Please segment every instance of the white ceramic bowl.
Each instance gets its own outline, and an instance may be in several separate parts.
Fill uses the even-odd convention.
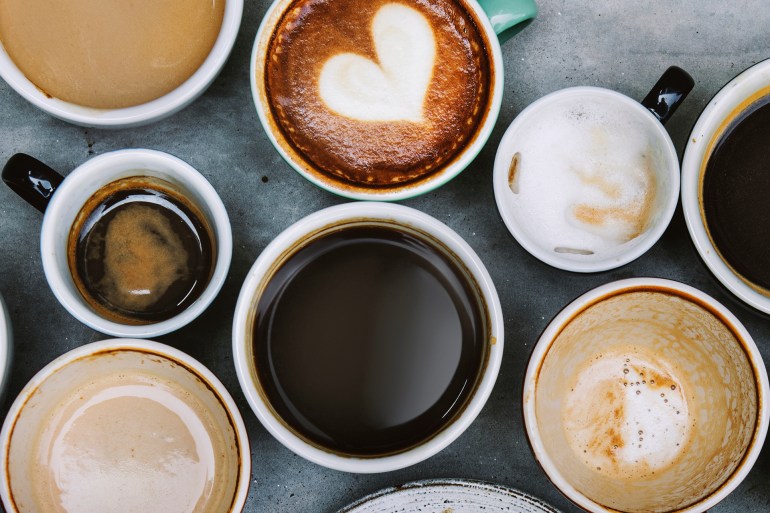
[[[174,90],[161,97],[141,105],[116,109],[99,109],[84,107],[48,96],[35,86],[18,68],[0,43],[0,76],[18,93],[32,104],[51,115],[64,121],[83,126],[105,128],[124,128],[138,126],[150,123],[171,115],[188,105],[202,94],[214,80],[224,65],[232,49],[240,26],[243,9],[243,0],[227,0],[220,32],[208,57],[194,74]]]
[[[189,323],[204,311],[215,298],[225,281],[232,257],[232,236],[230,222],[224,205],[213,187],[201,174],[188,164],[173,156],[159,151],[143,149],[128,149],[103,154],[89,160],[70,173],[56,190],[45,212],[41,234],[42,263],[49,286],[62,305],[77,319],[96,330],[116,337],[147,338],[169,333]],[[196,205],[206,217],[212,229],[217,253],[216,261],[210,281],[198,299],[178,315],[164,321],[145,325],[131,325],[118,323],[104,318],[94,311],[83,298],[73,281],[68,262],[67,251],[70,229],[82,207],[93,194],[106,185],[122,178],[137,176],[138,174],[162,179],[174,185]]]
[[[161,377],[180,387],[198,404],[207,407],[211,414],[211,424],[227,445],[226,454],[217,460],[217,468],[227,473],[228,487],[232,487],[232,492],[221,499],[230,506],[221,512],[238,513],[243,509],[250,484],[251,460],[248,436],[242,418],[234,401],[222,383],[201,363],[177,349],[150,340],[113,339],[83,345],[57,358],[37,373],[23,389],[12,405],[4,421],[0,435],[0,496],[7,512],[19,513],[18,500],[29,505],[31,479],[27,475],[36,442],[37,427],[42,426],[41,419],[48,419],[54,409],[76,389],[87,384],[89,380],[139,368],[148,375]],[[121,476],[133,468],[128,464],[118,470],[113,468],[112,476]],[[188,406],[177,411],[188,411],[192,419],[193,409]],[[127,493],[118,487],[115,494]],[[179,479],[170,472],[171,479]],[[159,492],[149,489],[147,494]],[[95,469],[82,469],[85,473]],[[196,421],[202,427],[201,420]]]
[[[770,60],[765,60],[742,72],[720,90],[702,112],[691,133],[685,149],[682,165],[682,204],[688,230],[698,252],[708,267],[721,283],[744,302],[761,311],[770,314],[770,298],[756,290],[736,275],[720,257],[707,232],[701,206],[701,197],[702,177],[709,157],[723,130],[736,115],[755,101],[770,94]]]
[[[548,94],[526,107],[514,120],[506,131],[500,143],[494,163],[493,186],[498,210],[505,224],[518,243],[531,254],[543,262],[557,268],[569,271],[586,273],[604,271],[621,266],[638,258],[657,242],[666,229],[674,213],[678,200],[680,182],[678,157],[673,142],[662,124],[640,103],[620,93],[607,89],[592,87],[572,87]],[[512,193],[509,186],[509,168],[516,149],[516,139],[539,114],[554,103],[575,101],[584,98],[598,98],[628,109],[629,115],[648,124],[651,133],[656,139],[657,150],[665,164],[657,167],[657,194],[652,215],[645,231],[633,239],[612,249],[591,255],[556,253],[552,247],[543,247],[530,232],[539,228],[525,225],[508,205]]]
[[[447,226],[426,214],[400,205],[373,202],[362,202],[334,206],[307,216],[286,229],[265,248],[247,275],[237,303],[233,327],[233,351],[237,374],[246,398],[260,421],[277,440],[297,454],[313,462],[330,468],[349,472],[368,473],[391,471],[417,463],[439,452],[462,434],[480,412],[491,392],[498,374],[503,351],[503,322],[502,311],[494,284],[480,259],[465,241]],[[460,259],[471,275],[486,306],[488,341],[488,355],[480,382],[462,413],[433,437],[412,449],[392,455],[369,458],[360,458],[337,454],[312,445],[301,438],[276,417],[259,385],[253,355],[251,330],[259,291],[268,282],[278,263],[295,249],[297,244],[310,234],[339,225],[364,223],[368,220],[410,228],[434,238]]]

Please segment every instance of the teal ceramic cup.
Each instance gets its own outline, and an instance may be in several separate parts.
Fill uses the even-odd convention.
[[[331,34],[344,46],[348,60],[340,66],[340,74],[350,78],[346,85],[340,110],[324,97],[324,74],[331,61],[339,57],[332,52],[322,58],[299,59],[304,66],[291,68],[287,75],[302,76],[307,86],[302,88],[299,98],[322,107],[309,108],[307,113],[314,129],[303,135],[310,144],[323,143],[335,150],[342,146],[377,159],[380,154],[357,146],[377,139],[386,123],[406,125],[415,120],[398,118],[400,105],[366,105],[358,110],[364,117],[346,118],[339,122],[334,115],[345,117],[347,108],[361,99],[381,98],[393,91],[403,92],[400,84],[418,82],[416,100],[423,110],[433,108],[434,99],[444,96],[442,87],[453,87],[455,82],[447,79],[457,69],[442,62],[443,49],[438,34],[449,26],[463,34],[468,46],[481,53],[481,58],[474,58],[485,78],[480,87],[487,100],[473,111],[474,125],[468,120],[468,130],[432,115],[429,123],[403,129],[419,138],[429,138],[442,129],[450,140],[449,145],[435,149],[436,157],[429,165],[404,169],[403,175],[378,183],[378,173],[401,173],[400,162],[383,158],[376,169],[362,164],[351,172],[365,175],[366,179],[352,180],[348,171],[318,161],[298,142],[293,125],[288,122],[281,96],[271,85],[269,73],[286,55],[285,49],[290,43],[284,36],[284,27],[297,23],[311,23],[315,2],[308,0],[276,0],[267,11],[257,34],[252,53],[250,74],[253,98],[260,121],[268,138],[285,161],[307,180],[328,191],[351,199],[389,201],[402,200],[434,190],[459,174],[471,163],[488,140],[499,114],[503,92],[504,63],[500,45],[527,26],[537,14],[535,0],[444,0],[451,8],[464,11],[479,36],[480,46],[465,32],[468,22],[442,25],[425,16],[424,31],[435,37],[435,57],[424,58],[425,46],[415,45],[415,52],[411,51],[411,41],[420,40],[420,21],[413,22],[408,15],[411,7],[417,12],[423,3],[416,0],[384,4],[378,9],[362,2],[361,13],[345,11],[343,16],[355,18],[357,47],[346,41],[346,29],[324,25],[323,30],[308,30],[320,40]],[[380,12],[393,6],[403,9],[408,16],[392,19],[390,27],[378,27]],[[356,135],[347,139],[341,137],[340,126],[355,125]],[[399,47],[389,58],[387,44]],[[383,34],[389,31],[400,32],[388,40]],[[412,151],[404,139],[403,155]],[[384,153],[402,144],[397,139]],[[369,118],[371,108],[381,108]],[[376,52],[366,51],[373,46]],[[368,80],[380,76],[382,80]]]

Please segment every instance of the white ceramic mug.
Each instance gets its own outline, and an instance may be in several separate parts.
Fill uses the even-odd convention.
[[[122,500],[123,507],[154,504],[181,499],[189,505],[190,499],[179,491],[158,489],[153,479],[161,475],[168,486],[177,485],[195,493],[211,494],[218,511],[236,513],[243,509],[250,484],[251,457],[246,429],[236,405],[224,386],[203,364],[177,349],[149,340],[113,339],[83,345],[57,358],[37,373],[24,388],[11,406],[0,431],[0,497],[8,513],[37,512],[40,507],[33,498],[40,492],[31,477],[34,465],[47,465],[46,457],[54,461],[52,467],[60,468],[67,459],[55,450],[46,450],[47,445],[65,444],[69,451],[79,451],[78,464],[67,473],[47,477],[66,484],[66,500],[81,512],[96,500],[105,510],[116,511],[121,507],[108,501]],[[184,455],[172,453],[187,439],[166,439],[159,445],[170,452],[159,462],[146,457],[148,450],[137,447],[138,461],[133,462],[125,456],[128,451],[121,443],[120,426],[104,421],[93,435],[91,452],[67,441],[67,436],[50,439],[50,429],[71,430],[80,416],[90,409],[97,417],[108,410],[100,409],[107,401],[122,397],[150,399],[156,403],[154,412],[167,411],[169,418],[183,422],[193,445]],[[190,467],[203,461],[212,466],[223,489],[214,492],[209,488],[216,476],[209,475],[201,481]],[[95,383],[111,383],[117,376],[129,374],[138,372],[137,384],[118,384],[94,394],[88,389]],[[136,426],[130,426],[125,435],[125,443],[137,443],[137,436],[152,444],[154,432],[138,433]],[[75,412],[63,413],[59,408],[71,406],[74,394],[90,394],[88,400]],[[91,492],[92,483],[73,483],[71,472],[82,476],[96,475],[101,486]],[[156,419],[156,428],[166,434],[177,428],[177,422]],[[133,496],[136,487],[144,484],[143,493]],[[64,413],[72,416],[67,423],[61,426]],[[165,467],[156,476],[152,465]],[[112,468],[107,462],[116,460],[121,463]],[[114,489],[102,489],[106,482]]]
[[[214,299],[224,283],[230,264],[232,253],[232,236],[230,223],[224,204],[210,183],[193,167],[176,157],[159,151],[144,149],[126,149],[102,154],[84,163],[64,178],[44,164],[22,153],[11,157],[3,171],[3,180],[25,199],[44,213],[41,240],[42,263],[49,286],[61,304],[76,318],[97,331],[119,337],[146,338],[171,332],[189,323],[204,311]],[[83,298],[73,280],[68,261],[68,242],[73,223],[84,205],[101,188],[120,179],[138,176],[154,177],[168,182],[195,205],[205,217],[212,231],[212,243],[216,249],[216,258],[210,280],[198,299],[183,311],[167,320],[145,325],[134,325],[119,323],[99,315]]]
[[[363,202],[334,206],[309,215],[286,229],[265,248],[247,275],[237,303],[233,327],[233,351],[237,374],[246,398],[263,426],[280,442],[295,453],[313,462],[333,469],[351,472],[368,473],[391,471],[417,463],[439,452],[463,433],[480,412],[491,392],[499,370],[503,351],[503,318],[498,296],[489,274],[476,254],[462,238],[441,222],[419,211],[399,205],[373,202]],[[291,429],[286,423],[278,418],[259,382],[254,358],[252,329],[258,300],[262,291],[277,268],[309,236],[346,226],[366,226],[367,222],[415,231],[445,247],[467,269],[483,303],[483,313],[487,318],[486,339],[488,354],[475,389],[461,413],[432,437],[413,448],[393,454],[368,458],[339,454],[308,442]]]
[[[291,146],[281,132],[271,111],[263,72],[273,31],[285,12],[293,5],[293,0],[275,0],[266,13],[257,33],[251,57],[250,75],[252,95],[261,124],[270,141],[284,160],[302,176],[315,185],[333,193],[352,199],[383,201],[396,201],[416,196],[430,191],[448,182],[466,168],[480,152],[491,134],[499,113],[503,93],[504,63],[500,44],[529,24],[536,15],[537,8],[533,0],[510,0],[506,2],[491,0],[467,0],[466,4],[480,24],[480,28],[489,44],[489,59],[492,70],[492,85],[486,115],[472,137],[472,141],[450,162],[428,178],[413,184],[376,189],[358,185],[353,186],[312,170],[312,166]]]
[[[615,91],[594,87],[572,87],[548,94],[528,106],[514,119],[501,140],[494,163],[493,184],[498,211],[508,229],[520,245],[539,260],[556,268],[576,272],[597,272],[612,269],[630,262],[644,254],[661,236],[670,222],[678,201],[680,175],[679,160],[671,138],[663,126],[693,86],[692,79],[681,68],[671,67],[666,71],[641,103]],[[537,224],[539,219],[527,218],[516,209],[517,193],[512,192],[512,174],[527,172],[527,155],[519,154],[518,140],[532,131],[541,116],[553,106],[575,106],[586,101],[595,102],[610,106],[623,118],[645,126],[650,138],[651,157],[655,163],[653,185],[655,196],[642,231],[629,240],[596,252],[548,246],[537,236],[547,229]],[[561,146],[567,141],[547,140]],[[605,164],[599,155],[596,165]],[[592,169],[579,170],[588,173],[597,171]],[[584,228],[573,227],[574,232]]]
[[[727,308],[699,290],[674,281],[650,278],[636,278],[609,283],[586,293],[567,306],[551,321],[535,346],[524,378],[523,403],[525,425],[532,452],[552,482],[573,502],[592,513],[645,512],[664,513],[701,513],[721,501],[747,476],[762,449],[769,423],[767,372],[759,350],[744,326]]]
[[[702,207],[702,180],[709,157],[724,130],[734,119],[754,102],[770,95],[770,60],[765,60],[742,72],[722,88],[704,109],[693,128],[685,148],[682,166],[682,189],[681,193],[683,209],[688,230],[699,254],[708,267],[721,283],[744,302],[765,313],[770,313],[770,298],[739,277],[720,256],[706,229]]]
[[[40,109],[57,118],[81,126],[104,128],[124,128],[138,126],[160,120],[177,112],[188,105],[202,94],[212,83],[223,67],[233,47],[240,26],[243,9],[243,0],[227,0],[219,34],[211,51],[206,59],[193,75],[175,89],[161,97],[143,104],[126,108],[110,109],[100,109],[85,107],[48,96],[38,88],[23,74],[0,43],[0,75],[7,84],[28,101]]]

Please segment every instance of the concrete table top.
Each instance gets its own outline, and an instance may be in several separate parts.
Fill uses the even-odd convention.
[[[484,261],[498,289],[505,314],[505,352],[500,376],[488,403],[470,429],[444,451],[422,463],[400,471],[374,475],[354,475],[327,470],[292,454],[262,428],[243,397],[234,370],[231,349],[231,320],[242,281],[251,265],[269,241],[292,223],[321,208],[346,201],[317,188],[299,176],[278,156],[259,125],[249,89],[249,57],[257,28],[269,2],[248,0],[236,46],[222,74],[199,100],[169,119],[141,128],[113,131],[84,129],[55,120],[27,103],[4,83],[0,83],[0,166],[15,152],[27,152],[65,173],[95,155],[122,148],[145,147],[171,152],[203,172],[221,196],[230,214],[235,244],[231,270],[225,286],[211,307],[187,328],[157,339],[185,351],[204,363],[224,382],[242,411],[252,444],[253,470],[246,512],[331,512],[378,489],[410,481],[433,478],[467,478],[485,480],[517,488],[546,501],[565,512],[579,511],[552,486],[529,451],[521,414],[521,391],[523,376],[533,344],[552,317],[576,296],[603,283],[623,278],[649,276],[679,280],[703,290],[733,310],[754,337],[766,361],[770,361],[770,319],[742,304],[718,283],[699,258],[688,234],[680,206],[663,238],[643,257],[614,271],[585,275],[551,269],[526,253],[507,231],[496,209],[492,189],[492,165],[497,145],[508,124],[528,104],[547,93],[573,85],[605,86],[641,100],[667,66],[677,64],[691,73],[697,85],[667,127],[681,156],[690,129],[710,98],[737,73],[770,55],[770,10],[764,0],[601,1],[589,0],[539,0],[540,13],[533,25],[504,45],[505,89],[501,114],[489,142],[473,164],[452,182],[425,196],[403,202],[445,222],[467,240]],[[58,304],[43,275],[39,249],[40,214],[5,187],[0,185],[0,291],[9,306],[15,338],[15,353],[2,416],[25,383],[51,359],[79,345],[108,337],[81,325]],[[744,484],[712,511],[720,513],[770,511],[770,450],[765,449]]]

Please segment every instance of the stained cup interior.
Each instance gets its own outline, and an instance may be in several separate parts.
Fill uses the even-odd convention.
[[[731,478],[746,457],[759,429],[760,392],[756,372],[747,354],[746,343],[727,319],[692,296],[652,288],[625,292],[605,297],[571,315],[551,342],[536,375],[534,407],[536,419],[528,434],[542,450],[546,472],[573,498],[583,496],[591,511],[662,512],[680,511],[714,495]]]

